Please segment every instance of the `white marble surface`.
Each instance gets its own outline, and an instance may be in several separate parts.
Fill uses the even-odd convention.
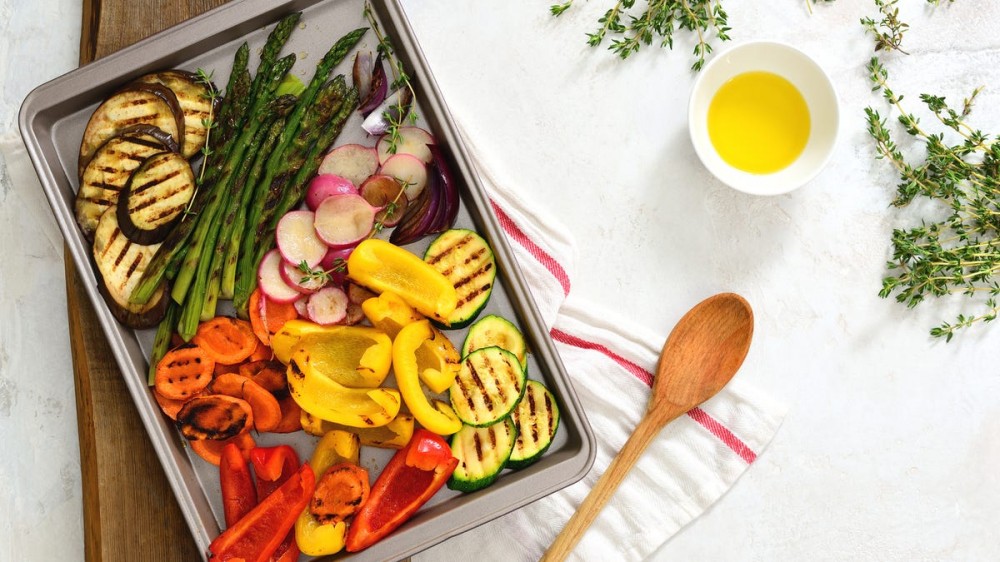
[[[757,314],[756,341],[740,376],[788,404],[791,410],[773,443],[721,501],[659,549],[657,560],[995,560],[995,530],[1000,523],[1000,376],[994,359],[1000,328],[974,331],[947,345],[927,338],[927,328],[953,313],[944,303],[928,303],[913,311],[877,297],[891,229],[914,216],[888,207],[895,181],[886,163],[875,162],[864,130],[863,107],[882,102],[870,93],[863,68],[872,47],[856,22],[875,10],[868,0],[843,0],[818,6],[811,17],[801,1],[726,3],[735,40],[772,39],[789,42],[814,56],[832,76],[841,101],[841,138],[829,168],[809,185],[789,195],[763,199],[741,195],[714,181],[700,165],[687,138],[685,109],[692,78],[686,40],[673,52],[650,49],[625,62],[583,43],[610,1],[581,2],[558,20],[549,16],[544,2],[403,1],[447,101],[495,172],[561,219],[580,243],[572,291],[665,333],[689,306],[714,291],[733,290],[748,296]],[[0,441],[8,452],[0,460],[0,560],[82,559],[79,467],[59,241],[41,196],[22,192],[0,166],[0,382]],[[987,131],[1000,131],[1000,5],[986,0],[961,0],[931,10],[918,0],[903,0],[902,17],[912,25],[905,40],[910,57],[891,57],[893,84],[914,101],[920,92],[938,93],[958,101],[976,86],[985,85],[972,121]],[[75,0],[0,0],[0,132],[12,129],[20,100],[33,86],[75,66],[80,11]]]

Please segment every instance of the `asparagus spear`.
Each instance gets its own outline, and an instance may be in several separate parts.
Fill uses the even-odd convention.
[[[227,194],[236,169],[259,126],[259,122],[251,119],[250,126],[244,127],[234,142],[223,166],[220,178],[208,193],[204,209],[200,214],[183,263],[172,286],[172,296],[176,302],[184,302],[194,276],[199,269],[198,264],[202,254],[206,252],[205,237],[209,234],[211,224],[219,219],[221,198]],[[268,94],[272,93],[294,63],[296,55],[292,54],[278,60],[270,71]],[[249,109],[251,115],[258,113],[268,102],[268,95],[260,95]],[[153,266],[154,259],[149,267]]]
[[[232,299],[234,295],[237,265],[241,244],[247,221],[247,208],[255,192],[254,188],[262,172],[267,155],[271,153],[281,131],[285,126],[284,114],[293,107],[289,104],[284,107],[285,111],[279,111],[271,123],[262,142],[253,159],[253,164],[241,193],[241,199],[237,207],[233,227],[228,238],[223,271],[220,297]]]
[[[179,315],[180,307],[171,301],[168,303],[165,315],[158,326],[154,339],[149,361],[148,378],[147,382],[150,387],[154,384],[156,366],[160,361],[169,349],[171,337]]]
[[[151,261],[130,299],[134,303],[145,303],[155,292],[168,269],[183,272],[186,268],[177,266],[178,256],[188,254],[188,242],[202,213],[212,201],[211,193],[203,193],[194,203],[188,216],[175,227]],[[258,94],[266,83],[269,91],[273,91],[272,81],[274,73],[274,67],[278,64],[287,64],[289,69],[294,60],[294,56],[285,57],[282,61],[291,58],[290,62],[274,62],[298,22],[301,13],[293,13],[279,21],[266,40],[255,77],[249,91],[245,96],[229,96],[228,89],[226,98],[232,98],[232,103],[249,103],[250,114],[264,106]],[[222,144],[222,149],[217,151],[217,161],[223,163],[230,160],[230,152],[241,142],[230,135],[230,139]],[[245,50],[241,47],[236,53],[231,81],[240,80],[240,67],[245,67],[244,56],[248,57],[249,47]],[[217,179],[223,172],[222,168],[209,167],[209,180],[204,183],[213,187],[207,191],[217,193]],[[234,116],[236,128],[247,119],[243,116]],[[279,84],[288,68],[277,78]],[[241,135],[244,144],[248,140]],[[181,293],[186,293],[186,285]],[[184,284],[190,283],[188,278]]]
[[[237,128],[237,123],[243,114],[236,106],[248,97],[250,78],[248,67],[249,47],[245,41],[238,49],[234,58],[234,62],[218,117],[216,134],[212,138],[212,144],[210,148],[214,151],[219,149],[225,141],[229,139]]]
[[[272,219],[256,232],[256,236],[248,236],[247,240],[253,240],[249,250],[241,255],[241,264],[248,269],[241,269],[237,278],[237,291],[233,301],[237,311],[244,315],[249,295],[256,289],[257,281],[253,268],[275,244],[274,233],[278,220],[301,201],[304,196],[309,179],[316,173],[324,155],[341,131],[345,122],[358,105],[358,92],[353,86],[348,92],[335,115],[319,129],[319,134],[309,147],[302,165],[292,176],[288,173],[280,175],[282,196],[276,202]],[[247,261],[242,259],[249,255]]]

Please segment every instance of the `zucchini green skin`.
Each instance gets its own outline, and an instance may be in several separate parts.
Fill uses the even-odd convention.
[[[467,493],[485,488],[496,481],[507,464],[517,436],[517,430],[512,420],[508,417],[490,426],[477,428],[467,425],[451,437],[450,445],[454,456],[460,460],[447,485],[451,489]]]
[[[490,346],[497,346],[512,352],[519,360],[523,368],[527,371],[527,346],[523,334],[513,323],[501,316],[490,314],[479,319],[471,326],[462,346],[462,357],[466,356],[473,351]]]
[[[552,393],[541,382],[529,380],[523,397],[511,414],[511,418],[517,427],[518,435],[508,463],[509,468],[520,469],[536,462],[549,448],[558,429],[560,414],[558,406]]]
[[[493,346],[474,351],[464,358],[458,374],[449,391],[452,406],[456,414],[465,424],[477,427],[489,426],[508,416],[524,395],[527,380],[526,375],[516,356],[510,352],[499,347]]]
[[[491,248],[483,238],[473,231],[465,229],[450,229],[438,236],[430,245],[424,255],[424,260],[445,276],[458,291],[458,305],[441,327],[452,329],[464,328],[474,321],[489,301],[496,275],[496,265],[494,255]]]

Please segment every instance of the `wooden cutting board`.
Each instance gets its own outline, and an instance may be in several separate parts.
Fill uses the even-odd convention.
[[[66,267],[68,316],[75,378],[83,492],[85,557],[89,561],[158,561],[185,562],[200,559],[199,553],[136,411],[89,300],[67,250]],[[81,65],[114,52],[163,29],[222,4],[226,0],[83,0],[83,10],[80,55]]]

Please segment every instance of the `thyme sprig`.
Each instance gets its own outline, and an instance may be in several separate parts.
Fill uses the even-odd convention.
[[[364,16],[373,30],[378,42],[377,50],[388,63],[393,77],[389,90],[394,91],[404,87],[409,91],[411,99],[417,99],[410,77],[401,61],[395,55],[395,51],[389,39],[385,36],[374,17],[370,4],[366,1],[363,11]],[[414,126],[418,119],[417,113],[411,107],[406,107],[400,102],[395,106],[396,112],[387,111],[382,114],[388,125],[388,150],[389,154],[395,154],[401,139],[399,129],[409,123]]]
[[[342,258],[336,258],[333,263],[333,267],[329,269],[317,268],[311,268],[305,260],[301,261],[296,268],[303,274],[299,281],[302,285],[312,282],[323,284],[332,281],[332,274],[346,271],[346,261]]]
[[[700,70],[713,50],[712,43],[713,36],[720,41],[729,41],[728,15],[722,7],[721,0],[649,0],[642,11],[635,16],[629,11],[635,6],[635,0],[618,0],[598,21],[599,27],[593,32],[587,34],[587,44],[593,47],[601,45],[606,38],[610,37],[609,49],[621,58],[626,59],[642,47],[652,45],[655,40],[661,48],[673,49],[674,33],[679,30],[693,33],[695,37],[693,70]],[[574,0],[567,1],[549,6],[551,14],[558,17],[572,7]]]
[[[956,108],[950,107],[943,96],[921,94],[920,100],[943,130],[934,132],[903,106],[904,96],[896,94],[889,86],[887,68],[874,55],[866,66],[873,91],[881,93],[910,141],[923,145],[923,154],[915,159],[906,157],[894,138],[886,119],[872,107],[865,108],[868,132],[875,142],[876,157],[890,162],[900,178],[892,205],[902,208],[920,197],[943,202],[944,216],[923,219],[919,226],[894,229],[891,237],[892,259],[887,262],[888,273],[878,294],[883,298],[892,297],[912,309],[929,297],[960,295],[976,299],[982,310],[975,314],[959,313],[952,322],[943,322],[930,330],[930,335],[950,341],[957,331],[996,319],[998,312],[1000,261],[1000,146],[993,137],[969,125],[967,120],[981,88],[977,88]]]
[[[863,17],[860,21],[865,30],[872,34],[875,40],[875,52],[882,50],[888,51],[895,50],[907,54],[901,47],[903,37],[910,25],[899,19],[899,10],[896,6],[897,0],[875,0],[875,4],[881,17],[878,21],[871,17]],[[928,0],[929,3],[935,0]]]
[[[398,178],[394,178],[400,187],[392,200],[385,204],[377,217],[370,234],[368,238],[374,238],[384,230],[386,221],[391,221],[400,210],[400,200],[404,195],[406,188],[414,184]]]
[[[214,112],[218,101],[221,97],[221,93],[215,86],[212,80],[214,72],[208,72],[199,67],[196,71],[196,81],[206,88],[201,97],[209,101],[209,115],[201,120],[202,125],[206,130],[206,135],[204,143],[200,151],[202,159],[194,193],[185,208],[184,215],[192,214],[191,209],[199,188],[203,181],[208,159],[213,152],[210,146],[211,134],[216,125]]]

